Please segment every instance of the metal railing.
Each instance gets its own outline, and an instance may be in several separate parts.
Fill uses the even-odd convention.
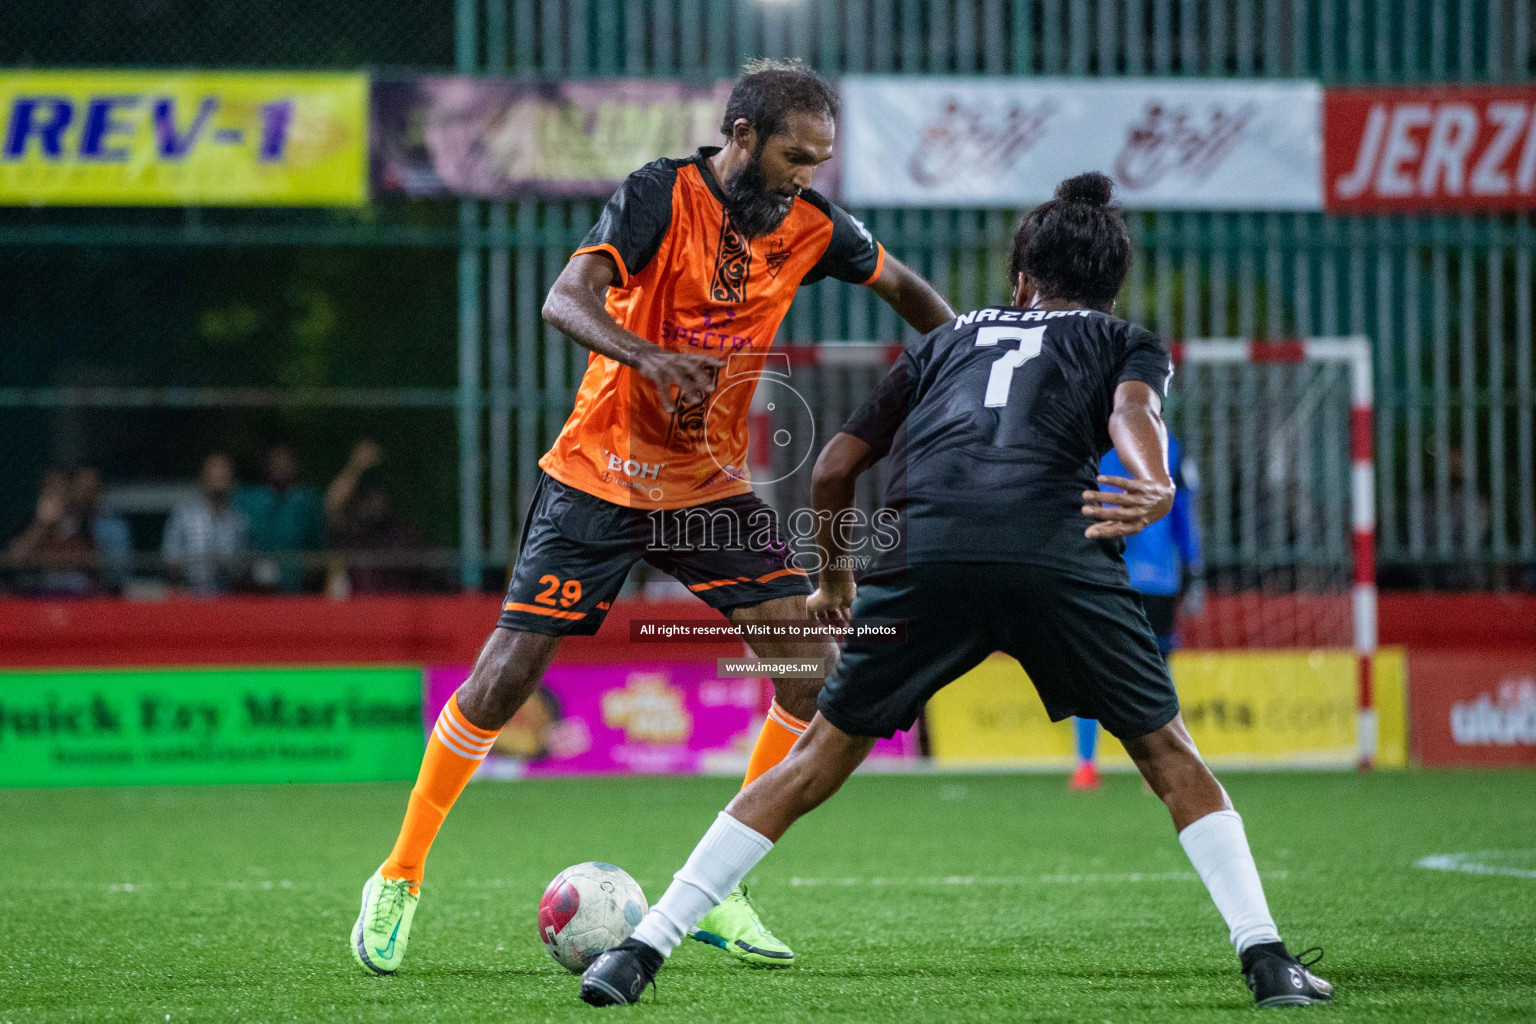
[[[172,0],[143,5],[94,0],[68,6],[45,0],[14,0],[0,10],[0,66],[63,66],[504,69],[550,77],[646,76],[730,77],[745,58],[761,55],[806,57],[827,73],[1282,76],[1317,77],[1329,83],[1521,80],[1532,75],[1534,14],[1527,0],[1003,0],[409,0],[322,3],[288,0],[251,4]]]

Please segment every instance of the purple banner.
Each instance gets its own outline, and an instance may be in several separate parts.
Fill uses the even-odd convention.
[[[555,665],[548,670],[540,689],[503,730],[484,770],[503,777],[544,777],[578,774],[692,774],[742,771],[762,723],[768,700],[766,681],[757,679],[717,679],[714,664],[702,662],[630,662],[622,663]],[[471,666],[429,666],[424,672],[423,727],[430,730],[444,704],[468,676]],[[900,732],[895,738],[877,743],[872,758],[912,759],[918,755],[916,736]]]
[[[372,88],[371,164],[375,194],[392,192],[421,197],[459,195],[493,199],[537,195],[558,197],[607,196],[632,170],[661,157],[684,157],[703,145],[722,145],[720,123],[731,82],[699,87],[665,80],[612,80],[541,82],[456,77],[426,77],[405,81],[375,81]]]

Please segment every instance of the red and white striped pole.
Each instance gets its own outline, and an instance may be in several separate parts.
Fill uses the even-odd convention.
[[[1354,569],[1352,595],[1355,652],[1357,667],[1357,766],[1366,771],[1374,766],[1378,748],[1378,719],[1375,706],[1373,671],[1378,639],[1375,530],[1376,523],[1374,455],[1374,394],[1370,340],[1363,337],[1317,340],[1306,343],[1308,357],[1347,361],[1351,376],[1351,410],[1350,425],[1351,481],[1350,495]]]
[[[1378,722],[1374,701],[1373,668],[1378,642],[1375,534],[1376,522],[1374,485],[1373,390],[1371,356],[1368,339],[1351,338],[1351,450],[1352,468],[1351,497],[1354,561],[1353,610],[1358,686],[1357,716],[1358,766],[1363,770],[1371,769],[1376,758],[1378,738]]]

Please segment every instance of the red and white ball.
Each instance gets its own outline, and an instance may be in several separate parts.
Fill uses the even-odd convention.
[[[648,910],[647,901],[639,885],[622,869],[606,862],[586,862],[566,869],[553,879],[539,901],[538,920],[541,938],[552,957],[573,973],[581,973],[606,950],[628,938]]]

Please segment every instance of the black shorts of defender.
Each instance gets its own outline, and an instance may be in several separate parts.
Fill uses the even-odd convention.
[[[522,532],[516,563],[497,626],[553,636],[595,635],[633,565],[640,560],[670,574],[711,607],[723,613],[779,598],[812,593],[806,574],[794,566],[772,509],[752,494],[729,497],[686,509],[658,511],[621,507],[541,474]]]
[[[1170,637],[1176,632],[1178,603],[1178,598],[1174,596],[1155,595],[1142,593],[1140,597],[1151,629],[1155,637]]]
[[[936,692],[999,650],[1019,660],[1054,722],[1072,716],[1097,719],[1110,733],[1123,740],[1150,734],[1171,721],[1179,711],[1178,699],[1136,592],[1128,586],[1094,582],[1033,564],[915,563],[865,580],[860,585],[852,612],[854,619],[905,619],[904,642],[849,641],[820,694],[819,709],[829,722],[852,736],[888,736],[912,726],[928,701]]]

